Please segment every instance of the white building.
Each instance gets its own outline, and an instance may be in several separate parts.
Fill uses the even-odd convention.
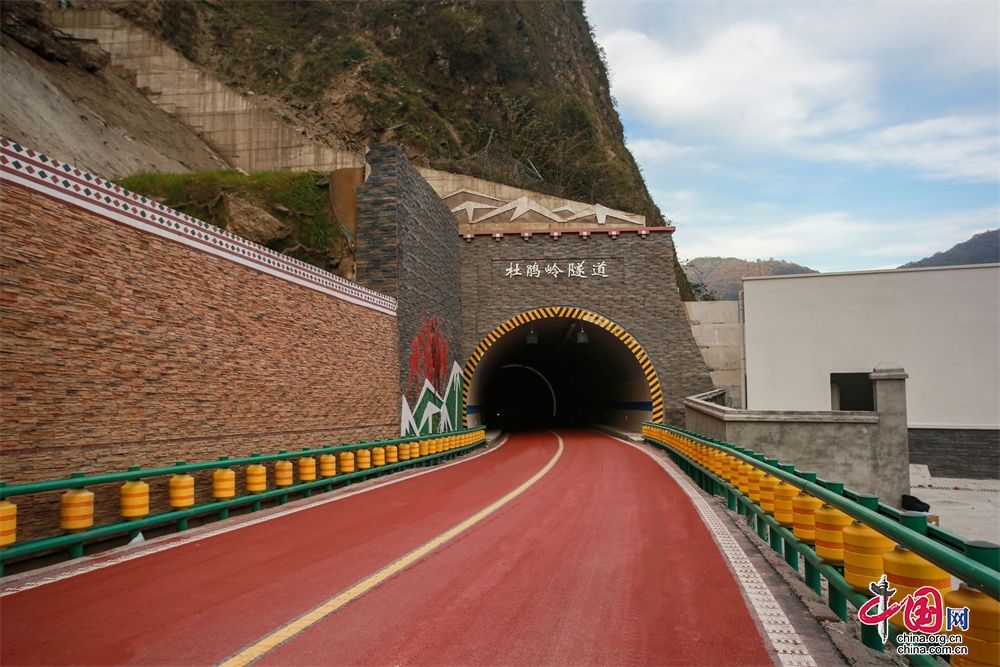
[[[903,367],[909,376],[906,386],[911,462],[927,462],[936,475],[1000,477],[1000,264],[744,278],[743,309],[745,365],[745,407],[752,410],[873,410],[868,373],[881,362],[892,361]],[[980,452],[987,454],[978,473],[947,469],[951,460]]]

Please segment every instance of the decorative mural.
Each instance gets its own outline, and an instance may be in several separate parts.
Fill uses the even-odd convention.
[[[508,201],[466,188],[462,188],[443,196],[444,201],[463,227],[467,225],[481,227],[528,225],[533,229],[554,229],[596,225],[625,226],[645,226],[645,216],[611,209],[599,204],[590,204],[560,199],[558,205],[551,209],[527,195]]]
[[[409,368],[406,390],[401,402],[401,433],[403,437],[455,430],[462,427],[463,389],[460,366],[454,362],[448,367],[448,340],[442,335],[438,316],[428,319],[425,311],[422,325],[410,345]]]

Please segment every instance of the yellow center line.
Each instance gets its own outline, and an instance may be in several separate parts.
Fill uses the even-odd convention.
[[[536,474],[517,488],[469,518],[318,606],[259,640],[220,664],[220,667],[242,667],[251,663],[365,593],[458,535],[496,511],[524,492],[550,471],[560,457],[564,449],[563,439],[552,431],[559,443],[557,451],[550,461]]]

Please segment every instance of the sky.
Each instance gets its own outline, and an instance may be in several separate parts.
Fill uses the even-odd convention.
[[[826,272],[891,268],[943,251],[983,230],[1000,228],[1000,2],[677,2],[585,0],[586,12],[606,58],[628,146],[641,168],[654,201],[677,228],[674,238],[681,261],[703,256],[783,259]]]

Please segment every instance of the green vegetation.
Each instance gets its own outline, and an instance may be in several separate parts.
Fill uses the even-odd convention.
[[[226,196],[237,196],[259,207],[284,224],[292,232],[266,244],[270,248],[335,273],[346,244],[329,203],[327,175],[313,172],[260,172],[248,175],[236,170],[188,174],[138,174],[115,181],[120,186],[165,204],[182,212],[224,229],[229,227],[225,202]]]
[[[939,266],[965,265],[1000,262],[1000,230],[989,230],[975,235],[967,241],[957,244],[947,251],[936,253],[932,256],[900,266],[899,268],[915,268]]]
[[[383,137],[389,129],[416,162],[550,194],[644,214],[652,225],[666,224],[646,190],[641,173],[624,144],[623,130],[609,92],[607,69],[592,37],[581,2],[410,2],[395,0],[364,2],[219,0],[209,3],[120,3],[115,9],[174,45],[187,57],[216,71],[229,84],[276,98],[298,112],[293,124],[309,127],[319,136],[337,136],[351,150]],[[362,117],[360,129],[351,132],[327,118],[332,91]]]
[[[162,39],[233,87],[271,98],[286,109],[291,123],[330,145],[358,152],[374,140],[398,143],[415,164],[479,177],[538,192],[642,214],[654,227],[668,224],[648,193],[640,170],[626,146],[623,129],[610,90],[607,67],[592,34],[581,1],[541,2],[522,0],[491,2],[374,0],[363,2],[327,0],[213,0],[209,3],[148,1],[114,2],[113,9]],[[674,262],[682,298],[695,298],[682,269]]]

